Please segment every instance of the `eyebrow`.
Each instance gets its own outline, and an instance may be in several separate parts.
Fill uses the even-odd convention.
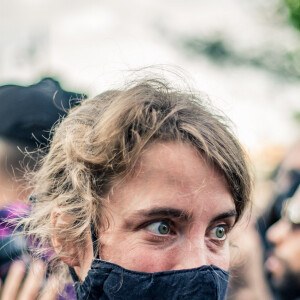
[[[192,217],[192,215],[191,211],[178,209],[167,207],[154,207],[156,208],[148,209],[144,209],[136,211],[131,217],[133,218],[140,217],[152,218],[159,217],[167,217],[179,219],[183,221],[187,222],[191,221]],[[237,213],[235,209],[234,209],[227,211],[220,214],[214,217],[209,223],[213,223],[220,220],[233,217],[237,218]]]
[[[211,223],[224,219],[228,218],[235,217],[235,221],[237,217],[237,213],[236,210],[232,209],[234,210],[230,210],[226,212],[220,214],[214,217],[211,221]]]
[[[150,218],[157,217],[170,217],[184,220],[185,221],[189,221],[192,217],[190,212],[186,210],[182,210],[173,208],[165,207],[159,207],[155,208],[142,210],[139,210],[132,215],[135,217],[146,217]]]

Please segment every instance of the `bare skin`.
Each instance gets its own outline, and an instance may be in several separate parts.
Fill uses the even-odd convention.
[[[273,253],[266,262],[266,268],[272,273],[273,277],[273,281],[276,286],[281,285],[287,272],[294,274],[298,278],[299,284],[300,282],[300,237],[300,227],[293,228],[292,224],[285,218],[281,218],[277,223],[270,227],[267,233],[267,237],[270,242],[274,244],[274,249]],[[300,206],[300,188],[299,186],[293,198],[292,197],[290,201],[290,205],[292,205],[296,214],[299,210]]]
[[[25,276],[26,271],[26,267],[22,261],[15,261],[12,265],[10,269],[4,285],[2,286],[1,291],[1,299],[4,300],[58,300],[58,281],[52,278],[48,279],[42,291],[41,290],[42,284],[44,280],[45,272],[46,269],[44,263],[40,261],[35,261],[31,266],[29,272],[27,276]]]
[[[134,176],[126,181],[115,185],[109,194],[109,201],[105,213],[109,222],[109,227],[100,234],[100,258],[118,264],[127,269],[146,272],[152,272],[193,268],[213,264],[225,270],[229,269],[230,254],[228,236],[236,218],[235,206],[231,195],[227,187],[225,179],[201,157],[191,145],[174,142],[152,144],[143,155],[138,168]],[[79,258],[77,263],[71,263],[82,281],[89,270],[92,259],[92,248],[89,244],[85,252],[85,257]],[[60,218],[56,218],[58,224]],[[54,243],[60,243],[54,239]]]

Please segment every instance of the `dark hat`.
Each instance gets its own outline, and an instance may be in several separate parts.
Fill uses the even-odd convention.
[[[29,86],[7,85],[0,87],[0,136],[10,141],[20,143],[24,146],[35,147],[41,145],[47,145],[49,138],[51,138],[50,133],[51,128],[59,118],[66,115],[69,109],[79,103],[82,98],[86,98],[86,95],[69,92],[63,90],[57,81],[51,78],[44,78],[39,83]]]

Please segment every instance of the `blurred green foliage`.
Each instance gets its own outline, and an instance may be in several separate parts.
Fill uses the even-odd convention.
[[[300,49],[298,45],[291,49],[279,44],[267,44],[247,50],[242,50],[235,47],[233,42],[226,36],[219,32],[219,33],[208,36],[199,35],[181,36],[177,42],[180,47],[188,56],[196,58],[198,57],[205,56],[215,64],[240,67],[252,67],[260,69],[267,72],[271,75],[278,77],[283,81],[294,81],[299,82],[300,78]],[[281,0],[279,9],[276,13],[284,14],[288,14],[290,22],[300,31],[300,0]],[[274,20],[276,19],[276,15],[274,15]],[[287,20],[285,17],[285,23]]]
[[[299,30],[300,30],[300,0],[283,0],[286,5],[287,5],[289,12],[289,17],[292,24]]]
[[[297,111],[293,113],[293,118],[299,125],[300,123],[300,111]]]
[[[235,49],[232,45],[233,43],[225,37],[219,34],[220,35],[207,37],[194,36],[184,37],[179,40],[179,44],[187,55],[197,58],[204,55],[214,63],[219,65],[223,65],[241,67],[249,66],[261,69],[268,72],[273,75],[278,77],[282,80],[292,80],[300,82],[300,49],[296,49],[287,51],[284,48],[267,46],[245,51]]]

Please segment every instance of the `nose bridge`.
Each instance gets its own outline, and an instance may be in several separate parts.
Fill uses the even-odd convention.
[[[290,224],[285,220],[283,219],[281,219],[275,223],[268,229],[267,233],[267,237],[268,241],[274,244],[278,244],[284,239],[288,232],[290,228]]]
[[[174,269],[189,269],[198,267],[209,264],[208,263],[208,254],[205,245],[204,237],[202,238],[200,237],[195,240],[187,240],[181,248],[181,254]]]

